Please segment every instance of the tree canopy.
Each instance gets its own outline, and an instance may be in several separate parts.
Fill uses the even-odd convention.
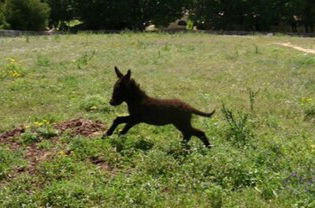
[[[26,30],[39,30],[49,26],[59,27],[62,29],[66,22],[74,20],[82,22],[81,29],[98,30],[120,30],[124,29],[143,30],[146,24],[154,24],[157,26],[166,26],[171,22],[182,17],[185,13],[191,21],[201,29],[227,30],[278,31],[286,31],[290,30],[294,32],[300,31],[309,32],[314,32],[315,18],[315,0],[180,0],[114,0],[93,0],[89,1],[83,0],[0,0],[0,28],[3,27]]]

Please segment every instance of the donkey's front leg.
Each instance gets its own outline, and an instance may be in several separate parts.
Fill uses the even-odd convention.
[[[121,135],[125,135],[129,130],[131,128],[140,122],[130,121],[132,122],[127,123],[120,133],[118,134]]]
[[[113,122],[113,123],[106,133],[103,135],[102,139],[104,139],[108,136],[112,135],[113,132],[118,125],[122,123],[129,123],[131,119],[131,117],[130,116],[126,116],[124,117],[117,117]]]

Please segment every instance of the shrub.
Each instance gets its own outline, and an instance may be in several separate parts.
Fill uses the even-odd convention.
[[[5,19],[4,10],[4,3],[3,5],[0,1],[0,29],[8,28],[9,26]]]
[[[252,133],[250,128],[248,124],[248,118],[249,114],[245,113],[238,112],[238,117],[234,115],[233,111],[225,107],[223,103],[222,112],[224,115],[224,117],[228,124],[229,128],[227,137],[236,145],[239,146],[243,146],[247,144],[249,140],[252,136]]]
[[[43,30],[47,26],[49,15],[50,9],[47,3],[43,3],[39,0],[7,0],[5,4],[5,16],[7,21],[10,25],[12,29],[27,30]]]

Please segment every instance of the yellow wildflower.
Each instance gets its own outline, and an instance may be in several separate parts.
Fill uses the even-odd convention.
[[[8,58],[7,60],[12,64],[16,63],[16,60],[12,58]]]
[[[34,124],[35,126],[39,127],[43,125],[43,123],[41,122],[35,121]]]
[[[59,151],[59,154],[63,156],[66,156],[66,153],[63,151]]]
[[[301,101],[302,104],[309,104],[313,102],[313,99],[310,97],[302,97],[300,101]]]
[[[47,125],[51,123],[49,121],[44,119],[42,122]]]
[[[10,71],[10,73],[11,77],[16,78],[23,76],[22,75],[22,74],[16,71]]]

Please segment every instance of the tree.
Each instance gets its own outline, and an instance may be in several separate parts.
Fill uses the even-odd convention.
[[[4,11],[4,3],[0,1],[0,29],[8,28],[9,26],[7,22],[6,21]]]
[[[42,30],[46,27],[48,22],[49,12],[50,11],[49,6],[45,3],[43,3],[39,0],[7,0],[5,4],[5,16],[7,21],[10,25],[12,29],[27,30]]]
[[[75,0],[45,0],[50,7],[51,11],[50,12],[49,25],[54,26],[56,26],[60,24],[65,21],[69,21],[75,19],[75,10],[74,6],[75,4]]]
[[[166,25],[170,22],[176,19],[181,17],[183,12],[183,2],[176,0],[117,0],[113,1],[109,0],[96,0],[87,2],[84,0],[76,0],[76,8],[78,16],[82,19],[79,19],[84,22],[86,27],[90,29],[126,29],[124,28],[139,30],[143,30],[146,22],[151,22],[157,25]]]

